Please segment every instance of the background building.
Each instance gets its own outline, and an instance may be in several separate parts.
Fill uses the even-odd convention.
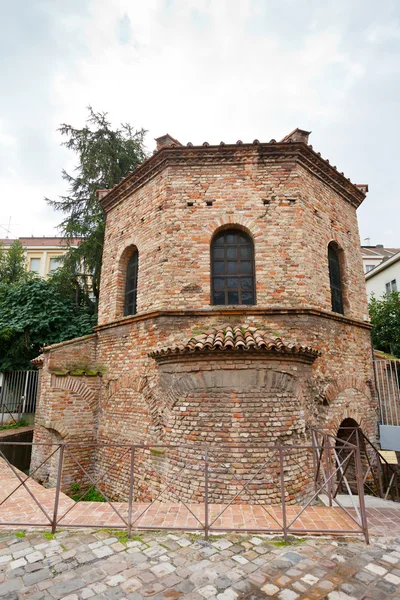
[[[60,259],[67,251],[71,247],[78,247],[80,239],[67,240],[60,237],[20,237],[19,239],[26,252],[26,265],[27,271],[34,272],[43,277],[45,277],[57,269],[60,264]],[[15,239],[4,238],[6,239],[0,239],[0,243],[5,249],[9,248]]]
[[[367,272],[365,277],[366,281],[367,294],[369,299],[373,293],[376,298],[380,298],[384,294],[389,294],[393,291],[400,291],[400,251],[378,264],[374,269]]]
[[[363,262],[364,272],[367,273],[379,265],[385,260],[390,258],[400,251],[400,248],[385,248],[383,245],[379,244],[375,246],[367,245],[361,246]]]

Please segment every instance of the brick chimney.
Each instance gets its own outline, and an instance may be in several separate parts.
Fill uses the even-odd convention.
[[[101,190],[96,190],[96,196],[99,201],[111,190],[108,189],[99,189]]]
[[[297,128],[287,135],[280,141],[281,143],[286,142],[298,142],[308,144],[308,139],[311,132],[310,132]]]
[[[172,146],[182,146],[182,144],[177,140],[168,134],[167,134],[155,139],[157,145],[156,150],[157,148],[157,151],[165,147]]]

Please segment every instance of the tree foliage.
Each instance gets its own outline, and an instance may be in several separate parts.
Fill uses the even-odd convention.
[[[105,112],[96,112],[89,106],[89,116],[83,129],[77,129],[67,124],[62,124],[59,130],[66,139],[62,144],[77,155],[78,163],[73,176],[63,169],[62,176],[68,185],[68,195],[62,196],[57,200],[46,199],[51,206],[65,215],[59,227],[62,234],[71,241],[75,238],[83,239],[78,248],[70,248],[62,266],[71,274],[76,274],[83,296],[87,299],[89,286],[98,300],[101,263],[105,225],[105,216],[95,192],[99,189],[111,188],[145,159],[144,137],[147,132],[143,129],[137,130],[127,122],[113,130]],[[86,282],[90,275],[90,285]]]
[[[24,249],[20,241],[16,239],[10,246],[8,250],[5,249],[3,245],[0,245],[0,283],[10,284],[18,281],[24,277],[26,273],[26,261]]]
[[[95,318],[88,308],[76,305],[73,295],[74,287],[70,285],[57,274],[47,279],[43,279],[33,275],[28,274],[13,284],[0,283],[0,371],[29,368],[31,359],[38,355],[42,346],[59,342],[91,333]]]
[[[373,325],[373,333],[372,331],[373,344],[375,348],[384,352],[392,354],[400,357],[400,295],[397,291],[390,294],[386,295],[377,300],[373,295],[369,303],[369,309],[371,321]]]

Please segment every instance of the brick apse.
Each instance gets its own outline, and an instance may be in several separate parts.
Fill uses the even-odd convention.
[[[195,453],[207,442],[211,450],[212,500],[227,500],[238,481],[247,482],[271,445],[310,443],[310,428],[317,426],[336,435],[342,421],[359,423],[370,438],[375,439],[377,403],[373,385],[370,330],[356,211],[367,193],[366,185],[355,185],[308,144],[308,132],[297,129],[280,141],[193,146],[181,144],[168,135],[158,138],[155,153],[113,189],[99,191],[99,198],[107,217],[101,281],[98,325],[92,335],[47,347],[36,362],[41,368],[41,382],[34,437],[35,442],[161,443],[186,445],[184,449],[146,451],[138,459],[135,472],[135,499],[153,498],[160,488],[160,479],[145,466],[151,464],[166,477],[175,476],[187,460],[192,464],[174,486],[188,500],[199,500],[204,490]],[[109,468],[100,485],[113,499],[125,499],[129,462],[110,447],[76,449],[80,463],[96,477]],[[303,450],[285,467],[290,500],[295,500],[308,489],[310,456]],[[257,478],[256,491],[260,500],[279,501],[276,466],[273,461]],[[66,490],[81,479],[75,462],[66,457],[62,484]],[[56,460],[50,459],[35,475],[47,485],[55,485]],[[36,446],[31,465],[36,467],[46,451]]]

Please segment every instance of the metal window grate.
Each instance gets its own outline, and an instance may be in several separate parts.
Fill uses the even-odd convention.
[[[331,293],[332,311],[342,314],[344,314],[343,300],[342,287],[340,266],[339,259],[338,255],[335,249],[330,245],[328,249],[329,272]]]
[[[225,230],[214,238],[211,247],[212,281],[212,304],[217,305],[255,305],[254,252],[252,240],[244,232],[236,230]]]
[[[138,269],[138,253],[136,250],[131,257],[128,263],[126,274],[125,296],[124,311],[124,316],[136,314],[137,310],[137,291]]]

